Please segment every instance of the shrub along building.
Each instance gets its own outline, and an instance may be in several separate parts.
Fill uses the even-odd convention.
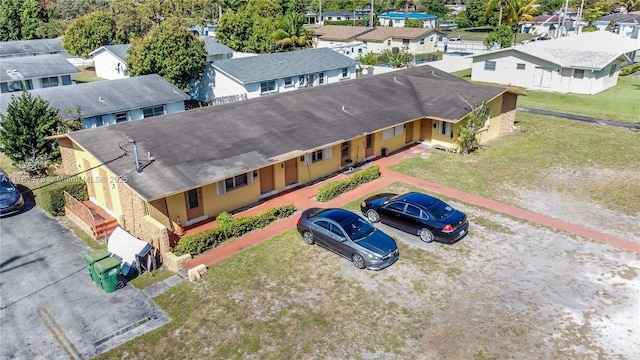
[[[122,226],[136,236],[153,243],[163,255],[168,250],[169,236],[180,218],[183,227],[255,203],[262,198],[315,181],[342,169],[400,149],[414,142],[423,141],[439,147],[457,150],[456,135],[474,106],[486,103],[488,114],[485,126],[478,135],[482,143],[513,130],[517,95],[504,88],[475,85],[428,66],[422,66],[400,71],[213,107],[208,107],[100,128],[72,132],[59,138],[64,170],[68,173],[84,172],[91,200],[114,216]]]

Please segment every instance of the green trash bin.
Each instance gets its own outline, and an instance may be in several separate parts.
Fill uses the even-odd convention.
[[[108,257],[99,261],[94,264],[94,268],[97,275],[100,279],[100,283],[103,290],[108,293],[115,291],[117,288],[121,288],[125,284],[119,280],[119,276],[121,273],[121,267],[120,269],[121,261],[114,257]]]
[[[95,271],[94,264],[99,261],[110,256],[111,255],[109,251],[105,249],[100,249],[91,252],[84,256],[84,260],[87,266],[91,278],[96,284],[100,284],[100,278]]]

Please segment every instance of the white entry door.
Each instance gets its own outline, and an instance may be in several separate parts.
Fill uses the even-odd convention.
[[[549,88],[551,83],[552,68],[544,67],[536,67],[534,73],[534,78],[533,83],[534,87]]]

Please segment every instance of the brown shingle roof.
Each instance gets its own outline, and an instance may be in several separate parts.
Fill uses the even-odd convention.
[[[314,35],[319,36],[323,40],[349,41],[355,39],[356,37],[371,31],[375,28],[358,26],[357,27],[351,26],[327,25],[314,30]]]
[[[380,42],[390,38],[413,39],[418,39],[437,32],[435,29],[427,28],[410,28],[388,27],[377,27],[373,30],[357,37],[356,40],[361,41],[370,41],[374,42],[378,41]]]

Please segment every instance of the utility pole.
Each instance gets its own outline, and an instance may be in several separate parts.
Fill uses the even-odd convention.
[[[321,25],[322,23],[322,0],[319,0],[319,21]]]
[[[566,0],[564,14],[563,13],[562,28],[565,33],[566,33],[566,21],[568,10],[568,8],[569,0]]]
[[[370,12],[370,16],[369,27],[373,27],[374,25],[374,0],[371,0]]]

